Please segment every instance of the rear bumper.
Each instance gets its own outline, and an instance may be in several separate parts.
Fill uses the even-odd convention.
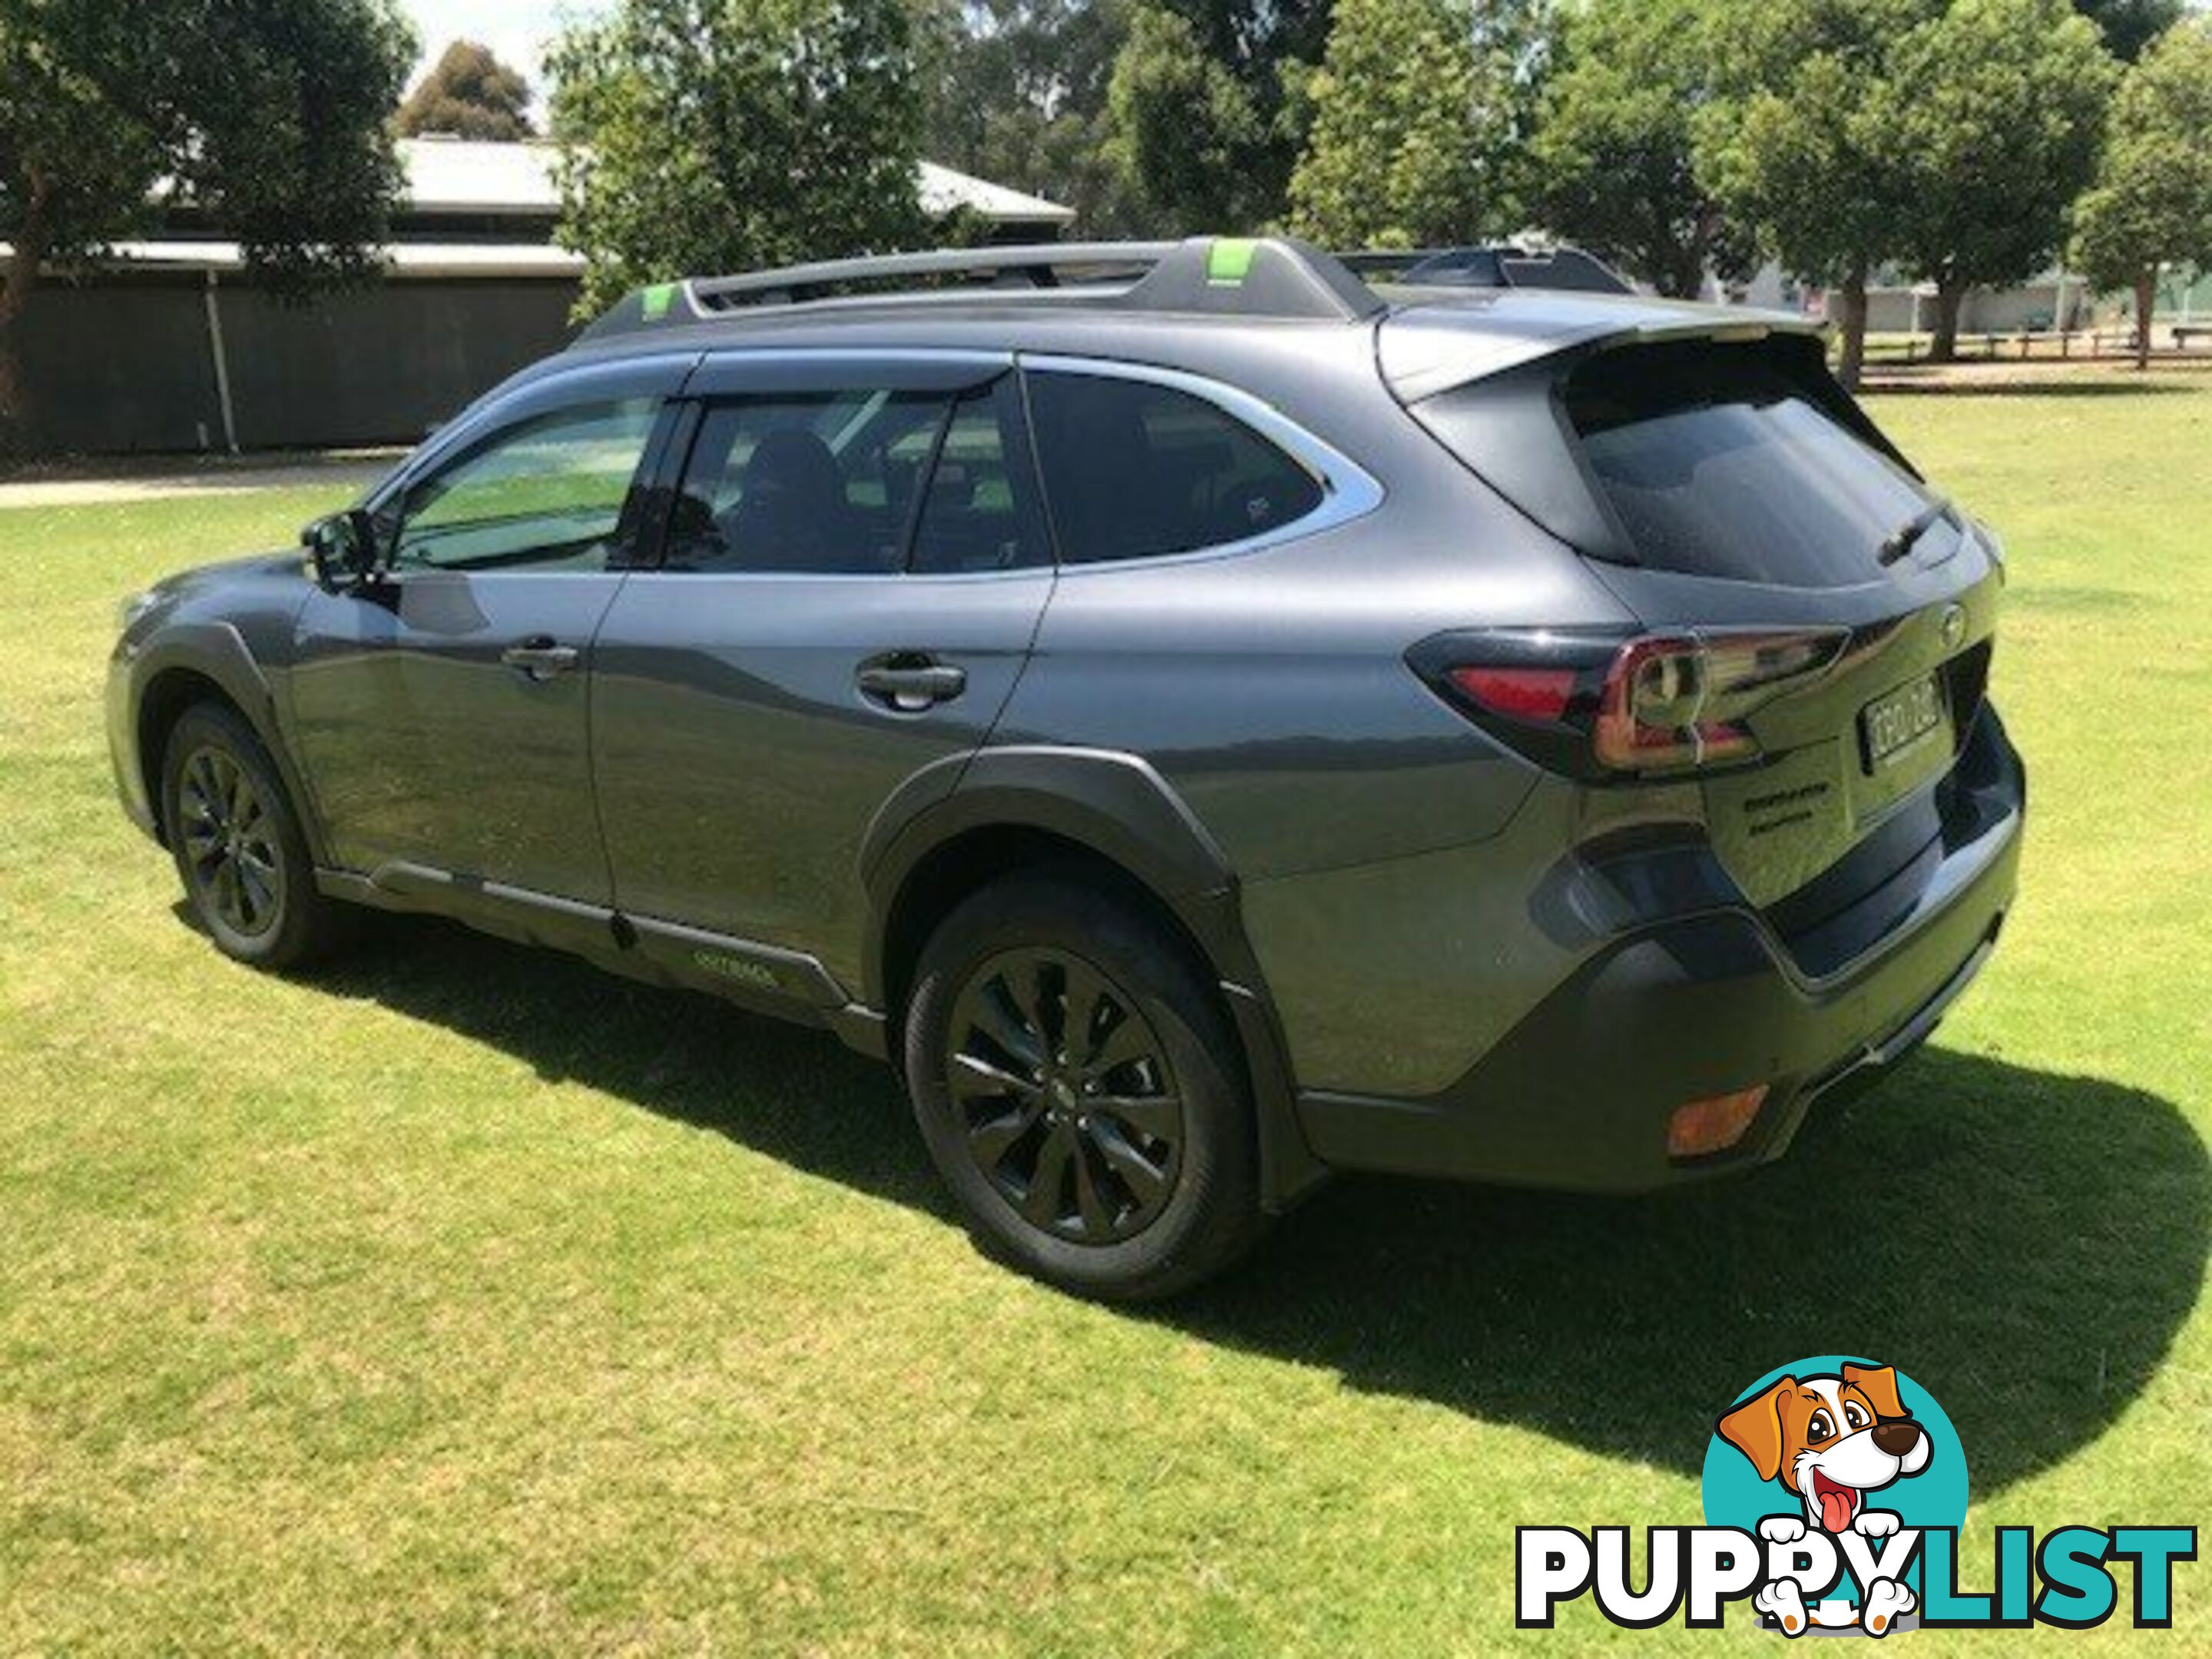
[[[1922,1040],[1984,963],[2014,898],[2025,799],[2024,774],[1993,713],[1986,710],[1966,755],[1945,785],[1944,836],[1917,870],[1912,895],[1870,894],[1887,925],[1879,940],[1823,974],[1808,971],[1807,958],[1825,963],[1840,921],[1786,944],[1759,913],[1743,905],[1700,908],[1628,927],[1595,951],[1458,1080],[1436,1095],[1407,1101],[1309,1090],[1299,1096],[1300,1122],[1316,1155],[1336,1167],[1602,1191],[1643,1191],[1771,1159],[1783,1153],[1814,1101],[1834,1088],[1877,1074]],[[1664,1149],[1668,1117],[1679,1105],[1765,1083],[1767,1097],[1743,1138],[1727,1152],[1693,1160],[1669,1159]]]

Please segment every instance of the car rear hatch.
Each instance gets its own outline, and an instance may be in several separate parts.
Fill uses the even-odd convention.
[[[1932,872],[1946,834],[1942,790],[1980,715],[2002,574],[1995,540],[1932,491],[1826,373],[1819,337],[1792,322],[1648,307],[1629,323],[1601,314],[1577,338],[1526,339],[1472,376],[1438,373],[1432,318],[1393,352],[1385,322],[1382,366],[1419,421],[1471,469],[1579,554],[1640,621],[1636,639],[1498,641],[1491,656],[1532,668],[1468,672],[1490,647],[1464,636],[1431,653],[1428,668],[1443,690],[1537,753],[1607,786],[1659,783],[1698,790],[1705,835],[1729,878],[1787,939],[1805,941],[1808,972],[1832,969],[1844,939],[1863,946],[1870,929],[1827,925],[1873,901],[1893,921],[1911,913],[1917,872]],[[1668,721],[1680,744],[1619,716],[1641,694],[1690,711]],[[1567,681],[1543,664],[1577,665]]]

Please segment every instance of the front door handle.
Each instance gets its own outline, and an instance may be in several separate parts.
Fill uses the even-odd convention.
[[[865,695],[902,713],[916,713],[959,696],[966,690],[966,672],[957,666],[939,663],[920,653],[901,653],[865,662],[856,670],[855,683]]]
[[[542,682],[574,669],[580,659],[577,647],[558,644],[548,635],[535,635],[509,647],[501,652],[501,661],[505,665],[520,671],[533,681]]]

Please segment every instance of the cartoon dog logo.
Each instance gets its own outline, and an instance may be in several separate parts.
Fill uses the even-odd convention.
[[[1852,1531],[1873,1540],[1888,1537],[1900,1526],[1897,1513],[1867,1506],[1867,1496],[1927,1468],[1934,1447],[1930,1437],[1902,1406],[1893,1368],[1844,1363],[1838,1376],[1783,1376],[1719,1419],[1715,1432],[1750,1460],[1762,1481],[1778,1481],[1802,1504],[1802,1513],[1765,1516],[1759,1523],[1759,1535],[1773,1542],[1792,1543],[1814,1527],[1832,1534]],[[1910,1587],[1885,1577],[1866,1587],[1857,1620],[1869,1634],[1883,1634],[1917,1603]],[[1753,1602],[1793,1637],[1808,1628],[1808,1620],[1797,1583],[1784,1577],[1762,1587]]]

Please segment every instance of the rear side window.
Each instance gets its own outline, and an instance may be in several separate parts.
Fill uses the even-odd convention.
[[[672,514],[663,567],[669,571],[891,574],[910,568],[937,571],[994,571],[1045,562],[1044,545],[1020,441],[1018,399],[1011,374],[969,393],[860,389],[723,399],[709,404],[702,417]]]
[[[1040,464],[1065,563],[1093,563],[1190,551],[1232,544],[1293,525],[1322,505],[1323,489],[1297,461],[1217,405],[1179,389],[1139,380],[1057,371],[1033,374],[1029,385]]]
[[[1043,534],[1016,379],[1009,374],[992,385],[962,395],[951,406],[918,517],[908,568],[917,573],[972,573],[1013,568],[1045,562]]]
[[[1810,589],[1856,584],[1879,576],[1878,549],[1933,499],[1916,478],[1847,421],[1851,412],[1808,345],[1794,339],[1778,343],[1674,342],[1601,351],[1577,366],[1555,390],[1544,367],[1446,392],[1415,406],[1421,421],[1468,465],[1546,526],[1583,549],[1659,570]],[[1954,525],[1937,525],[1922,543],[1923,556],[1941,556],[1961,533]]]

